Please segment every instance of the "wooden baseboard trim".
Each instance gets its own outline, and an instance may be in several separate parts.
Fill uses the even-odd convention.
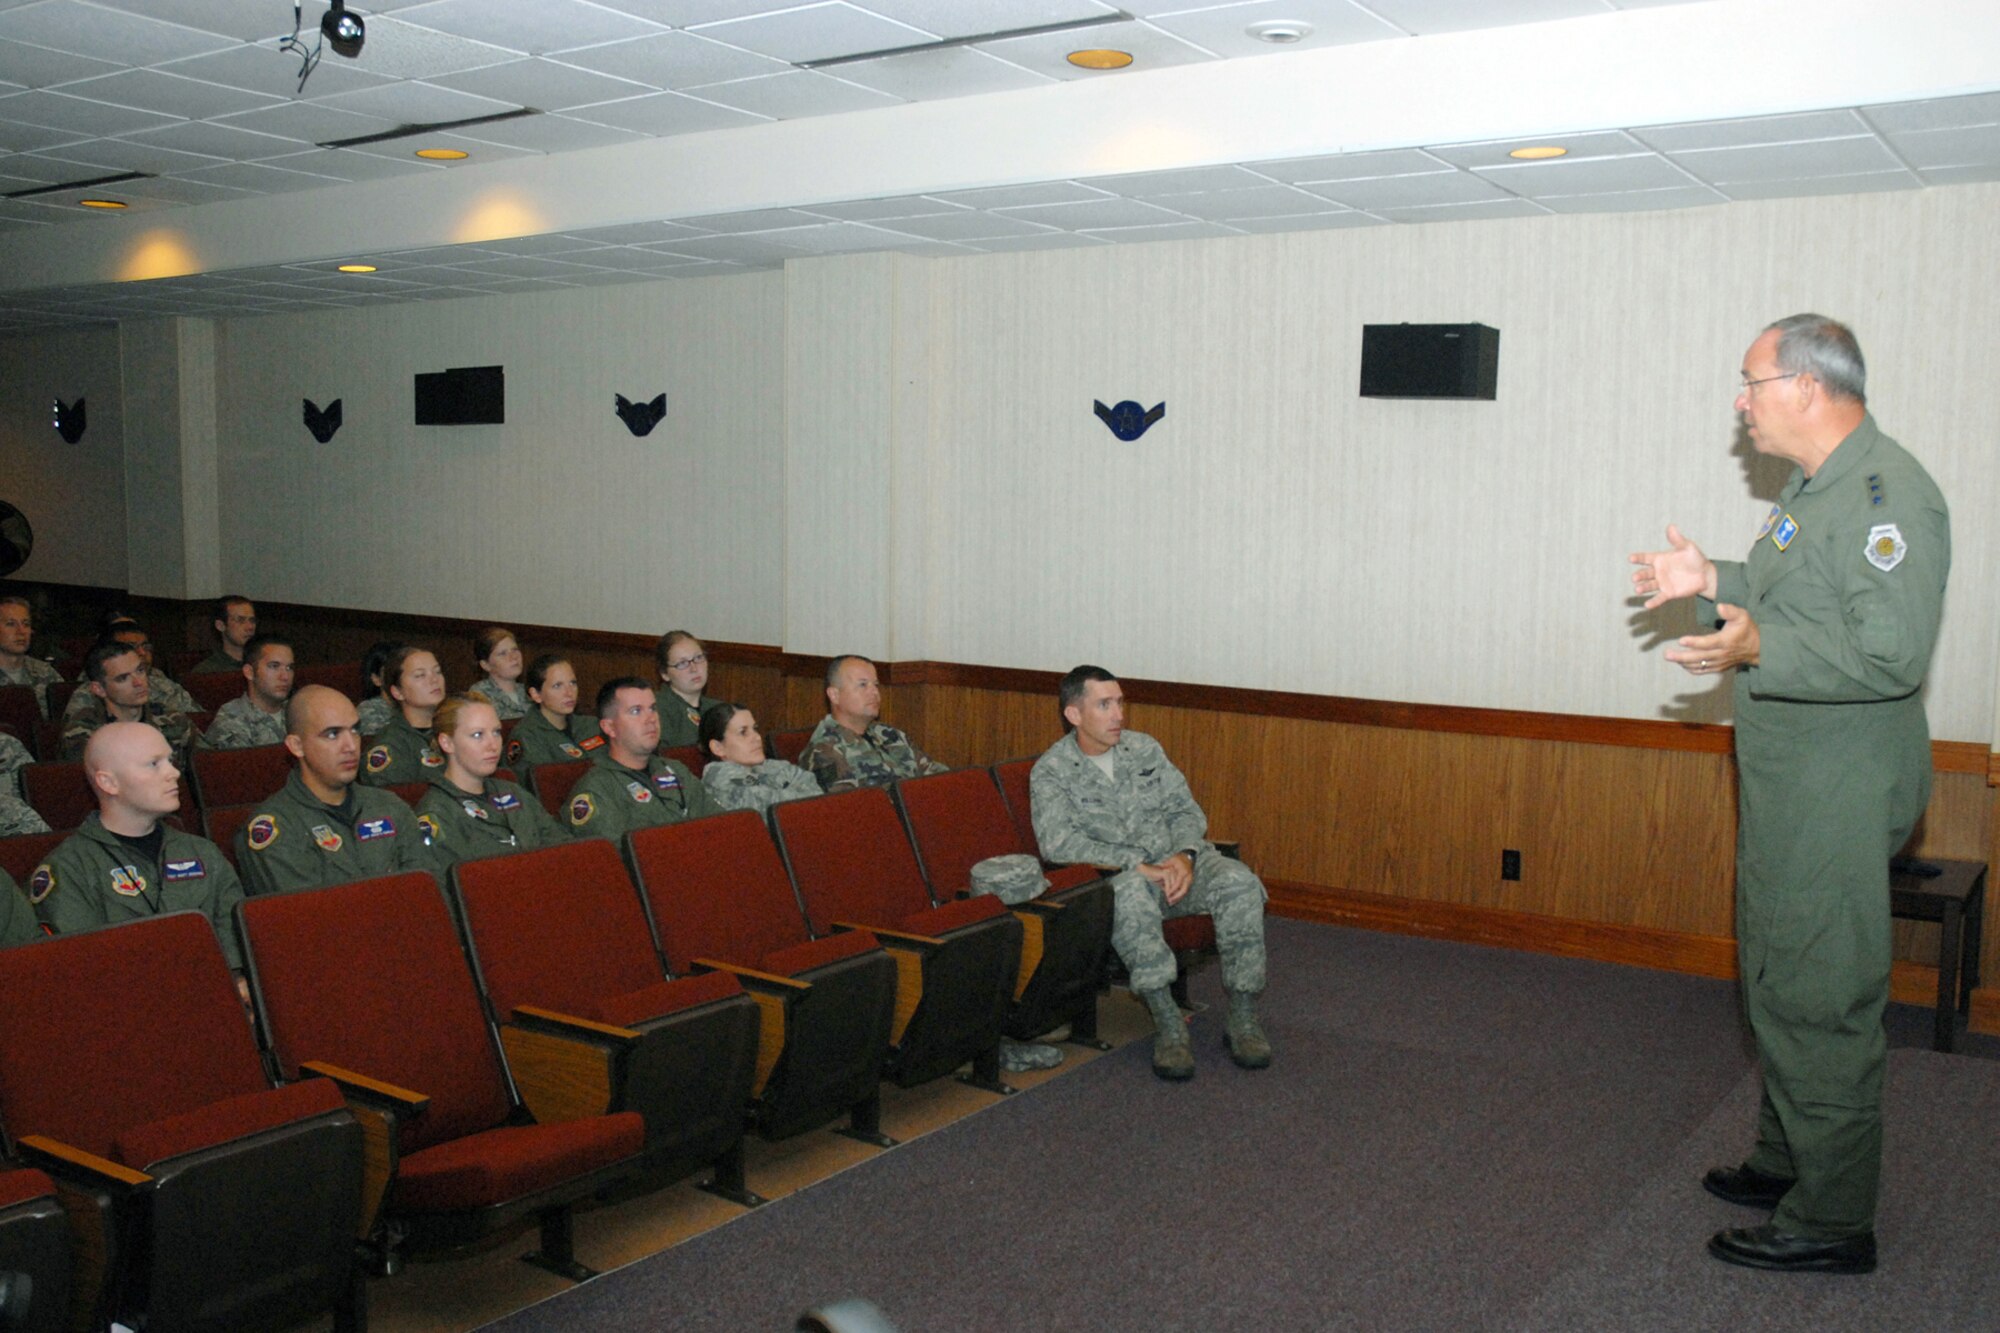
[[[1270,913],[1295,919],[1728,979],[1738,976],[1735,940],[1638,926],[1589,921],[1415,899],[1280,880],[1267,880]],[[1901,960],[1892,965],[1891,1000],[1927,1007],[1934,1005],[1938,983],[1937,968]],[[1981,987],[1974,992],[1969,1027],[1975,1032],[2000,1035],[2000,987]]]

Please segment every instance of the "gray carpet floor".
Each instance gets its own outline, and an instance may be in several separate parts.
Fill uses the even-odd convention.
[[[1717,1227],[1759,1220],[1702,1192],[1701,1171],[1742,1157],[1756,1104],[1756,1079],[1733,983],[1273,919],[1269,924],[1273,982],[1264,1009],[1279,1061],[1267,1072],[1238,1071],[1223,1055],[1217,1007],[1194,1021],[1200,1074],[1186,1086],[1153,1079],[1145,1041],[491,1327],[498,1329],[782,1330],[812,1304],[847,1294],[872,1299],[904,1333],[933,1330],[1408,1329],[1993,1329],[2000,1326],[2000,1283],[1989,1260],[2000,1233],[2000,1138],[2000,1040],[1972,1037],[1958,1057],[1929,1054],[1927,1012],[1893,1006],[1881,1270],[1863,1279],[1753,1274],[1708,1259],[1702,1243]],[[1196,1000],[1220,1002],[1213,966],[1194,976]]]

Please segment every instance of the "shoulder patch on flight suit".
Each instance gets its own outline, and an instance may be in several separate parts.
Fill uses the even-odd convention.
[[[420,760],[421,765],[428,768],[438,768],[443,767],[445,762],[441,754],[432,749],[426,749],[422,754]]]
[[[1895,523],[1873,526],[1868,534],[1866,554],[1869,563],[1884,572],[1892,571],[1902,560],[1907,553],[1908,547]]]
[[[517,765],[523,751],[522,743],[517,740],[509,740],[506,751],[506,758],[509,768]]]
[[[262,851],[276,841],[279,835],[279,825],[274,815],[267,814],[259,814],[251,820],[246,829],[246,846],[253,851]]]
[[[435,816],[427,813],[418,816],[417,821],[423,834],[425,842],[429,844],[441,837],[441,825]]]
[[[361,821],[355,827],[355,834],[358,841],[366,841],[382,837],[394,836],[397,830],[392,819],[384,817]]]
[[[165,861],[163,868],[163,879],[168,882],[175,882],[205,878],[206,874],[204,863],[199,858],[176,861]]]
[[[595,805],[593,798],[587,794],[579,794],[573,797],[569,807],[569,816],[572,824],[579,826],[586,824],[594,817]]]
[[[365,761],[367,771],[371,773],[381,773],[391,766],[392,759],[391,751],[387,745],[377,745],[368,751]]]
[[[1768,536],[1778,521],[1783,511],[1781,506],[1774,504],[1762,522],[1753,540],[1761,540]]]
[[[51,865],[44,863],[36,867],[29,880],[28,887],[28,896],[31,904],[39,904],[47,898],[56,886],[56,877]]]
[[[330,854],[340,851],[344,841],[339,834],[326,825],[316,825],[310,830],[317,845],[324,851]]]
[[[1771,543],[1780,551],[1785,551],[1796,537],[1800,527],[1790,513],[1785,513],[1770,534]]]

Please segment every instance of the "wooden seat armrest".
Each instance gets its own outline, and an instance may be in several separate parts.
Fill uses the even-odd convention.
[[[905,931],[854,922],[836,921],[831,924],[837,931],[867,931],[885,940],[904,945],[933,949],[943,947],[945,939]]]
[[[63,1142],[39,1135],[28,1135],[19,1140],[18,1144],[30,1164],[68,1167],[121,1187],[130,1188],[150,1183],[154,1177]]]
[[[709,958],[698,958],[693,960],[693,966],[701,970],[725,972],[750,985],[783,991],[807,992],[811,989],[810,983],[788,977]]]
[[[550,1032],[556,1035],[576,1035],[588,1038],[606,1039],[628,1045],[640,1041],[642,1034],[630,1028],[608,1024],[534,1006],[523,1005],[515,1008],[513,1016],[515,1022],[521,1026]]]
[[[1010,910],[1015,914],[1053,917],[1068,909],[1068,904],[1045,897],[1037,897],[1010,906]]]
[[[1240,841],[1232,839],[1211,839],[1212,843],[1220,854],[1233,860],[1241,861],[1240,850]]]
[[[311,1061],[300,1064],[301,1072],[332,1079],[347,1093],[410,1115],[420,1113],[429,1105],[429,1096],[363,1075],[326,1062]]]

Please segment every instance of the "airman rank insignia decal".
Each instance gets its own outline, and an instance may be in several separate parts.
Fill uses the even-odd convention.
[[[371,773],[381,773],[391,766],[392,757],[387,745],[377,745],[368,751],[365,762],[367,771]]]
[[[433,749],[426,749],[421,756],[420,761],[421,765],[428,768],[438,768],[443,767],[445,762],[441,754]]]
[[[506,754],[507,764],[511,767],[517,765],[523,751],[522,743],[517,740],[510,740],[507,747]]]
[[[572,800],[569,807],[569,815],[572,824],[578,826],[586,824],[594,817],[595,807],[593,798],[587,794],[578,794]]]
[[[367,841],[382,837],[395,836],[396,828],[391,818],[382,817],[362,821],[355,826],[355,835],[358,841]],[[335,837],[335,847],[327,850],[336,850],[340,841]]]
[[[1781,506],[1773,505],[1763,521],[1753,540],[1761,540],[1768,536],[1782,514]]]
[[[28,887],[28,896],[31,904],[39,904],[47,898],[56,886],[56,877],[51,867],[45,863],[36,867],[29,880]]]
[[[205,878],[206,873],[204,863],[199,859],[177,861],[169,860],[163,864],[163,879],[167,882],[175,882]]]
[[[343,845],[343,839],[327,825],[316,825],[310,831],[317,845],[324,851],[330,854],[339,851]]]
[[[510,812],[520,809],[522,804],[519,798],[510,792],[503,791],[493,795],[491,799],[492,805],[497,809],[503,812]]]
[[[433,842],[441,836],[441,825],[435,816],[427,813],[418,816],[417,820],[427,845]]]
[[[1867,476],[1867,484],[1870,494],[1871,506],[1879,507],[1885,502],[1879,473]]]
[[[649,802],[653,799],[651,792],[645,788],[643,784],[636,781],[627,781],[626,788],[636,803],[642,804]]]
[[[462,800],[461,804],[468,816],[482,820],[491,819],[486,810],[475,800],[469,798]]]
[[[670,769],[664,769],[655,775],[655,784],[663,790],[668,790],[677,788],[681,785],[677,774]]]
[[[561,750],[573,759],[579,759],[583,757],[584,751],[576,745],[565,742],[560,745]]]
[[[1785,513],[1770,534],[1770,540],[1779,551],[1785,551],[1798,534],[1799,526],[1795,520],[1789,513]]]
[[[1884,572],[1892,571],[1903,559],[1909,549],[1895,523],[1873,526],[1867,536],[1866,557],[1871,564]]]
[[[253,851],[262,851],[276,841],[279,835],[279,826],[274,816],[267,814],[260,814],[253,818],[246,828],[246,846]]]
[[[121,896],[134,897],[143,895],[147,886],[144,877],[139,875],[134,867],[126,866],[118,866],[110,869],[110,881],[112,890]]]
[[[585,738],[580,744],[582,750],[589,751],[602,747],[605,743],[605,739],[601,734]]]

